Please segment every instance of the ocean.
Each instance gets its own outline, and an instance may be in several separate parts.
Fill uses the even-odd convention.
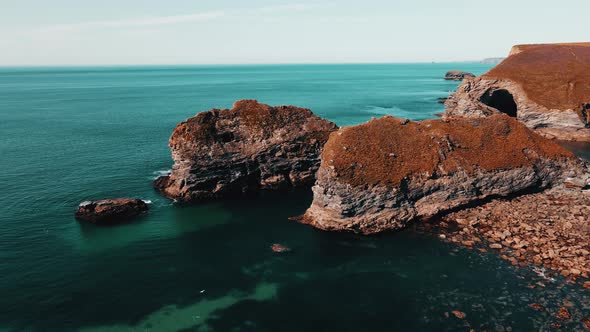
[[[287,219],[302,214],[311,201],[310,191],[261,195],[255,197],[180,207],[153,191],[151,181],[172,165],[167,141],[177,122],[212,108],[229,108],[238,99],[255,99],[271,105],[285,104],[306,107],[341,126],[355,125],[387,114],[416,120],[432,118],[444,108],[435,100],[452,92],[459,83],[442,80],[446,70],[458,69],[481,74],[492,66],[478,63],[434,63],[426,64],[300,65],[0,68],[0,317],[0,331],[470,331],[527,331],[547,329],[552,317],[534,311],[527,306],[535,301],[556,306],[567,300],[584,313],[590,313],[590,297],[579,287],[544,278],[542,271],[512,266],[494,254],[471,251],[441,242],[436,238],[410,230],[368,237],[323,232]],[[86,199],[137,197],[151,202],[149,215],[122,226],[100,227],[76,222],[72,216],[78,204]],[[276,254],[269,249],[274,242],[292,247],[290,254]],[[589,157],[587,146],[575,146],[576,153]],[[452,309],[467,313],[465,320],[453,317]],[[546,287],[528,288],[539,281]],[[580,327],[578,321],[568,327]]]

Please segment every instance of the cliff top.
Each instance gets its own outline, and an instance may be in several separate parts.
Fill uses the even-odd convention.
[[[511,49],[509,56],[517,54],[522,52],[526,50],[541,46],[586,46],[586,47],[590,46],[590,42],[572,42],[570,43],[556,43],[550,44],[552,43],[544,44],[524,44],[514,45]]]
[[[482,76],[493,79],[507,79],[519,83],[532,101],[550,109],[572,109],[581,112],[582,105],[590,102],[590,43],[565,43],[561,44],[543,44],[521,45],[514,46],[509,57]]]
[[[399,185],[404,178],[427,174],[447,175],[459,169],[464,169],[470,174],[478,169],[491,170],[503,169],[530,165],[542,157],[549,158],[573,157],[572,153],[562,148],[557,144],[534,133],[516,120],[504,115],[497,114],[486,118],[473,119],[461,118],[451,119],[447,122],[440,120],[430,120],[419,122],[407,122],[400,119],[388,116],[373,120],[361,125],[343,128],[331,134],[322,154],[322,167],[333,167],[339,181],[357,186],[380,184],[385,185]]]

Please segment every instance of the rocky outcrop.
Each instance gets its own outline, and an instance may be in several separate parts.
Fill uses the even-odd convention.
[[[181,202],[192,202],[214,198],[236,196],[261,190],[311,186],[315,179],[315,173],[319,166],[319,155],[331,132],[337,129],[336,125],[313,114],[310,110],[291,106],[282,106],[272,107],[253,100],[243,100],[235,103],[232,109],[219,110],[215,109],[201,113],[177,125],[170,139],[170,145],[174,162],[171,174],[157,179],[153,185],[165,195]]]
[[[86,201],[81,203],[75,213],[75,218],[81,221],[84,221],[96,224],[111,224],[126,221],[134,218],[148,211],[148,205],[143,201],[138,199],[122,198],[117,199],[109,199],[94,201]]]
[[[472,73],[461,71],[456,70],[452,70],[447,72],[445,76],[445,80],[449,80],[460,81],[464,80],[466,78],[471,78],[476,76]]]
[[[588,165],[555,143],[536,134],[517,121],[505,115],[498,114],[479,119],[462,118],[416,122],[389,117],[384,117],[358,126],[342,128],[331,135],[322,154],[322,161],[313,190],[314,196],[311,206],[300,220],[323,230],[349,231],[366,234],[402,228],[415,219],[429,218],[459,208],[478,204],[493,197],[507,197],[559,185],[569,178],[582,179],[588,184]]]
[[[516,118],[528,127],[549,138],[564,140],[590,141],[590,124],[588,113],[590,98],[590,43],[579,43],[577,44],[530,45],[515,46],[508,58],[487,73],[474,79],[467,79],[446,102],[446,117],[480,117],[498,113],[504,113]]]

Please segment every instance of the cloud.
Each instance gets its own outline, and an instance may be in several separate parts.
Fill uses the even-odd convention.
[[[318,6],[314,5],[293,3],[274,6],[262,7],[237,11],[214,11],[181,15],[164,16],[160,16],[140,18],[133,18],[118,20],[95,21],[91,22],[73,23],[58,24],[42,27],[36,30],[47,32],[74,32],[93,29],[124,28],[151,27],[208,21],[231,16],[238,16],[246,12],[252,14],[282,12],[305,11]]]
[[[222,11],[216,11],[212,12],[208,12],[192,14],[154,17],[125,19],[126,20],[99,21],[79,23],[53,25],[42,28],[44,30],[57,31],[61,31],[65,32],[70,31],[75,31],[91,29],[112,28],[122,28],[147,27],[169,25],[184,23],[189,23],[205,21],[220,18],[226,15],[226,13]]]

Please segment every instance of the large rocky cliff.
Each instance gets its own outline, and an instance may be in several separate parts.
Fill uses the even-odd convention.
[[[243,100],[235,103],[232,109],[215,109],[201,113],[177,125],[170,139],[170,145],[174,162],[171,174],[157,179],[153,184],[162,194],[181,202],[190,202],[220,197],[236,196],[261,190],[308,186],[313,184],[319,164],[319,155],[331,132],[337,129],[334,124],[315,115],[310,110],[291,106],[282,106],[272,107],[253,100]]]
[[[516,118],[530,128],[547,137],[565,140],[590,141],[590,120],[588,109],[590,109],[590,43],[569,43],[562,44],[518,45],[513,48],[509,57],[487,73],[474,79],[467,79],[446,102],[445,117],[480,117],[498,113],[504,113]]]
[[[474,119],[462,118],[416,122],[389,117],[385,117],[357,126],[343,128],[331,134],[322,154],[322,161],[313,190],[314,196],[312,204],[303,217],[302,221],[324,230],[349,231],[366,234],[402,228],[415,219],[427,218],[459,208],[480,203],[492,197],[505,197],[543,189],[560,184],[568,177],[578,178],[587,183],[587,166],[569,152],[551,141],[536,134],[517,121],[505,115],[497,114],[489,117]]]

